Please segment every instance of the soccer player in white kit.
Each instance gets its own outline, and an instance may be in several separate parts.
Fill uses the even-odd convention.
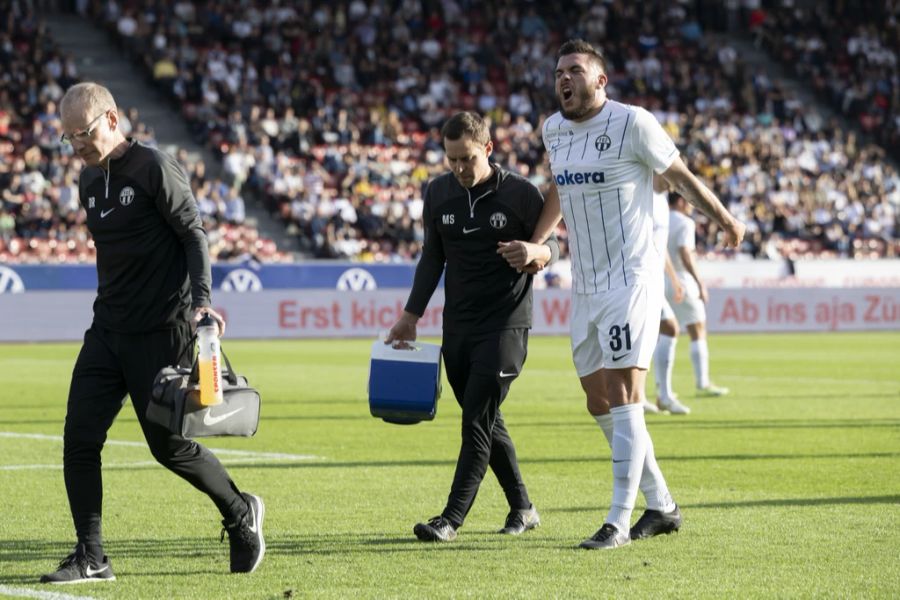
[[[684,288],[678,278],[667,250],[670,216],[668,196],[668,185],[662,176],[653,174],[653,235],[654,245],[664,261],[665,269],[664,277],[666,294],[663,299],[659,328],[659,335],[653,357],[657,394],[657,403],[651,403],[644,399],[643,406],[645,413],[655,413],[666,411],[674,415],[685,415],[690,413],[690,409],[680,402],[672,387],[672,377],[679,326],[669,300],[677,305],[684,300]]]
[[[538,270],[535,245],[548,237],[563,216],[570,238],[573,284],[571,334],[574,364],[587,398],[587,409],[595,417],[612,449],[613,493],[611,509],[599,530],[579,546],[590,549],[616,548],[638,539],[678,530],[682,518],[657,464],[641,404],[646,375],[657,340],[662,300],[661,258],[652,241],[652,175],[657,173],[723,228],[727,245],[738,246],[746,227],[729,214],[713,193],[687,169],[671,139],[648,110],[608,100],[606,93],[607,78],[605,60],[588,42],[571,39],[560,47],[554,85],[561,110],[544,121],[543,137],[553,177],[541,216],[530,243],[517,243],[498,250],[515,269]],[[639,486],[647,501],[647,509],[633,527],[629,525]]]
[[[699,276],[694,258],[695,248],[696,224],[690,216],[691,205],[682,197],[673,194],[669,199],[671,209],[669,219],[668,252],[678,280],[684,291],[682,301],[675,301],[676,287],[667,282],[666,295],[671,302],[678,322],[685,326],[691,339],[690,357],[695,375],[695,380],[698,396],[722,396],[729,392],[728,388],[720,387],[711,383],[709,373],[709,354],[706,336],[706,314],[705,305],[708,300],[708,294],[705,286]]]

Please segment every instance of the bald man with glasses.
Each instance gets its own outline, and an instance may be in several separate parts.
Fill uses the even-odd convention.
[[[108,430],[129,395],[149,448],[156,460],[208,496],[219,510],[230,539],[230,571],[251,573],[260,563],[266,550],[261,528],[265,509],[260,497],[240,491],[216,457],[206,448],[145,419],[154,377],[162,367],[174,364],[192,342],[192,326],[205,311],[218,321],[221,336],[226,323],[210,306],[211,273],[207,238],[186,175],[173,157],[125,137],[119,128],[118,110],[109,89],[91,82],[71,86],[60,103],[64,140],[85,163],[79,182],[79,196],[97,252],[98,287],[93,320],[75,364],[69,392],[64,433],[64,478],[77,538],[75,550],[63,559],[55,572],[40,577],[42,583],[61,584],[115,580],[110,562],[104,553],[101,532],[101,453]]]

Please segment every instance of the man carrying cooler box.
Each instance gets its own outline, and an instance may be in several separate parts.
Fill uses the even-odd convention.
[[[520,176],[489,162],[493,147],[487,123],[476,113],[462,111],[449,119],[440,131],[450,172],[431,180],[425,192],[423,216],[426,237],[405,312],[389,332],[385,344],[416,340],[416,324],[445,272],[442,352],[448,380],[462,409],[462,443],[448,501],[441,514],[413,527],[417,538],[424,541],[450,541],[455,539],[472,505],[488,466],[495,472],[511,509],[500,533],[518,535],[537,526],[541,521],[529,497],[519,469],[514,446],[499,410],[513,380],[520,374],[527,354],[528,329],[532,326],[532,276],[509,266],[507,257],[518,256],[526,263],[549,264],[558,258],[559,247],[553,236],[543,245],[518,241],[530,238],[543,206],[543,198],[535,186]]]

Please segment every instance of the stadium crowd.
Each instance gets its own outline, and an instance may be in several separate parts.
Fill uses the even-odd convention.
[[[757,257],[871,257],[900,255],[900,177],[881,147],[863,143],[858,135],[824,119],[760,70],[746,64],[734,48],[707,33],[724,21],[708,2],[592,3],[576,0],[553,4],[444,0],[440,2],[365,0],[331,3],[274,3],[246,0],[239,11],[213,3],[95,0],[82,7],[159,86],[185,118],[196,138],[223,156],[223,183],[196,186],[201,207],[219,206],[226,222],[242,213],[239,197],[259,197],[313,256],[371,261],[415,260],[423,235],[420,218],[423,183],[445,169],[438,129],[445,118],[460,109],[475,109],[491,118],[496,161],[544,186],[549,180],[539,133],[542,120],[556,109],[552,89],[556,46],[567,37],[581,36],[601,46],[610,63],[610,97],[651,109],[676,141],[694,171],[701,174],[735,215],[749,223],[742,254]],[[698,252],[705,257],[721,257],[716,228],[698,215]],[[754,25],[770,18],[761,8],[747,15]]]
[[[33,13],[9,11],[0,22],[0,64],[3,74],[0,78],[0,263],[82,263],[95,261],[94,246],[85,225],[85,215],[79,203],[77,179],[84,165],[69,146],[61,141],[62,129],[57,105],[67,87],[78,81],[77,67],[72,57],[62,54],[54,44],[45,26]],[[268,261],[283,259],[286,255],[278,251],[271,240],[261,239],[255,227],[245,224],[244,198],[220,179],[207,176],[205,165],[199,161],[189,161],[186,151],[179,151],[178,158],[189,175],[210,240],[211,256],[220,260],[249,256]],[[127,134],[142,142],[155,145],[154,132],[141,121],[137,109],[127,109],[119,118]]]
[[[900,156],[900,35],[900,2],[879,0],[859,0],[855,2],[811,2],[803,4],[784,3],[776,5],[749,23],[758,43],[815,90],[840,113],[848,118],[896,157]]]

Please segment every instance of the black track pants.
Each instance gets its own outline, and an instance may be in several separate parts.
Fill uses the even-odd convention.
[[[488,466],[493,470],[505,494],[511,509],[527,508],[531,505],[518,465],[515,448],[505,426],[500,407],[508,392],[511,383],[521,371],[527,354],[528,329],[513,329],[477,334],[444,334],[442,352],[448,380],[462,409],[461,448],[447,505],[442,514],[458,527],[463,523],[474,501]]]
[[[172,433],[163,427],[147,421],[145,416],[154,377],[162,367],[172,365],[191,339],[189,325],[177,328],[144,334],[120,334],[94,326],[86,332],[83,344],[74,368],[69,394],[64,434],[64,472],[66,488],[78,540],[94,552],[101,547],[101,508],[102,504],[101,453],[109,428],[129,395],[151,452],[157,461],[209,496],[226,519],[233,520],[244,513],[246,506],[236,487],[217,458],[203,446]]]

